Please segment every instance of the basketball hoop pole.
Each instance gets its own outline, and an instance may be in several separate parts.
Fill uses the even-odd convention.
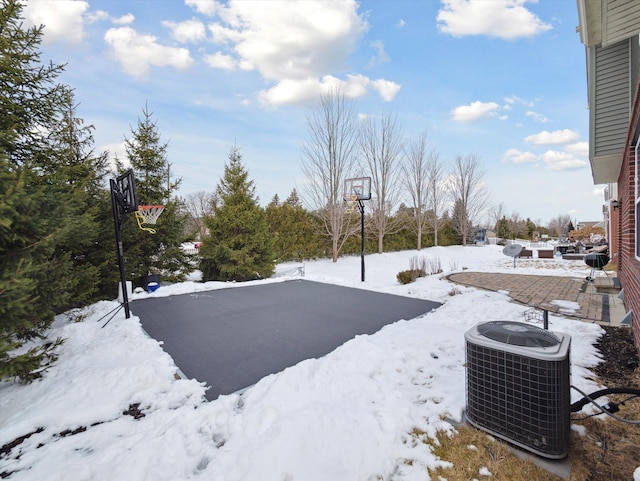
[[[358,199],[358,207],[361,214],[361,282],[365,282],[365,237],[364,214],[365,210],[364,208],[364,204],[362,200]]]
[[[125,271],[123,247],[121,236],[122,227],[126,219],[126,214],[125,210],[122,206],[121,194],[116,182],[111,178],[110,183],[111,189],[112,207],[114,219],[116,242],[116,248],[120,274],[120,279],[122,292],[123,304],[125,311],[125,318],[130,319],[130,311],[126,280],[126,275]]]
[[[350,199],[354,208],[347,212],[352,212],[357,207],[361,215],[361,281],[365,282],[365,214],[364,200],[371,200],[371,177],[359,177],[355,178],[345,179],[344,184],[343,198],[346,202]]]

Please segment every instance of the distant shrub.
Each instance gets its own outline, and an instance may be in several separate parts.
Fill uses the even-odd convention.
[[[398,273],[396,277],[399,283],[404,285],[415,281],[415,279],[414,274],[412,270],[406,270]]]
[[[413,256],[410,260],[410,269],[408,270],[402,271],[397,274],[397,280],[402,284],[407,284],[413,282],[418,278],[430,275],[442,273],[440,258],[431,258],[427,261],[424,257]]]
[[[411,282],[414,282],[417,278],[421,277],[425,277],[427,275],[425,271],[420,269],[409,269],[411,270],[401,271],[397,276],[398,281],[402,284],[407,284]]]

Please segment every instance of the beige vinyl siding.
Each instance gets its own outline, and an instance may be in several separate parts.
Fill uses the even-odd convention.
[[[631,38],[630,42],[631,64],[631,87],[633,88],[637,82],[640,75],[640,35],[635,37]]]
[[[640,1],[636,0],[603,0],[603,6],[606,13],[602,27],[602,45],[607,46],[631,37],[640,33]]]
[[[591,151],[596,157],[610,154],[623,152],[629,123],[630,107],[630,63],[629,40],[604,48],[598,47],[591,49],[593,53],[594,83],[593,96],[590,100],[593,132],[590,137],[593,143]]]

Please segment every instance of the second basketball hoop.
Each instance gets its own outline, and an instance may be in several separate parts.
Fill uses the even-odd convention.
[[[364,256],[365,252],[365,209],[363,201],[371,199],[371,177],[360,177],[354,178],[346,179],[344,183],[343,200],[348,204],[347,213],[352,213],[357,206],[361,216],[361,281],[365,282],[365,261]]]
[[[360,177],[356,178],[346,179],[344,183],[343,200],[346,202],[352,201],[371,200],[371,177]]]

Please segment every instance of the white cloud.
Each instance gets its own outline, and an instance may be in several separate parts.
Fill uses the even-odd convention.
[[[383,79],[372,80],[371,83],[372,87],[379,93],[383,100],[388,101],[392,101],[399,90],[400,90],[401,86],[394,82]]]
[[[466,123],[473,122],[483,118],[488,118],[494,116],[499,108],[498,104],[494,102],[486,102],[474,101],[470,105],[460,106],[454,109],[452,113],[453,120],[457,122]]]
[[[170,66],[182,71],[189,67],[193,62],[188,49],[163,46],[157,43],[157,39],[153,36],[139,34],[133,29],[129,27],[110,28],[105,34],[105,40],[110,47],[112,56],[119,62],[126,73],[139,77],[147,74],[151,66],[163,67]]]
[[[227,39],[235,42],[234,53],[241,58],[254,64],[265,78],[278,81],[287,78],[302,79],[312,76],[322,76],[343,62],[355,48],[358,41],[366,29],[366,22],[357,15],[357,2],[350,0],[343,2],[323,2],[305,0],[294,2],[259,2],[231,1],[223,17],[227,19],[227,32],[231,31],[234,35],[227,35]]]
[[[116,165],[116,158],[123,163],[124,167],[130,167],[130,161],[127,155],[126,150],[125,142],[116,143],[108,144],[100,146],[99,151],[107,153],[108,161],[108,165],[110,169],[114,172],[117,170]]]
[[[368,77],[361,75],[349,75],[345,81],[331,75],[327,75],[319,79],[313,76],[305,79],[284,79],[275,86],[267,90],[260,92],[259,97],[260,102],[267,105],[280,105],[298,103],[310,103],[315,101],[317,97],[330,91],[338,89],[348,98],[356,99],[365,96],[370,86],[376,89],[385,100],[391,100],[400,87],[393,83],[383,80],[372,81]]]
[[[347,98],[358,98],[364,96],[367,92],[367,90],[371,83],[371,81],[368,77],[361,75],[349,75],[346,80],[342,80],[330,75],[323,77],[323,93],[327,93],[330,89],[335,91],[337,87],[344,93]]]
[[[537,161],[538,157],[534,153],[530,152],[524,152],[517,149],[510,149],[503,155],[503,161],[512,162],[517,164],[526,163],[532,163]]]
[[[589,142],[578,142],[576,143],[570,144],[565,147],[566,151],[571,153],[582,157],[587,158],[589,153]]]
[[[127,25],[131,24],[135,19],[135,15],[128,13],[120,17],[115,18],[111,16],[108,12],[101,10],[96,10],[98,11],[89,12],[86,16],[88,23],[94,23],[100,21],[109,21],[117,25]]]
[[[83,25],[83,15],[89,7],[88,1],[68,0],[30,0],[24,3],[23,13],[26,26],[37,26],[44,25],[43,44],[62,42],[71,45],[76,45],[82,42],[84,36]]]
[[[129,13],[117,18],[112,19],[113,23],[120,25],[128,25],[132,23],[135,19],[134,15],[130,13]]]
[[[545,116],[541,114],[537,113],[533,111],[527,111],[525,115],[532,118],[537,122],[546,123],[550,122],[550,120]]]
[[[206,39],[206,32],[205,25],[200,21],[196,19],[192,19],[177,23],[170,21],[164,21],[163,25],[171,30],[174,39],[181,43],[191,43]]]
[[[405,23],[404,19],[401,19],[397,22],[396,27],[401,28],[405,26],[406,25],[406,21]]]
[[[91,12],[87,14],[87,19],[88,23],[94,23],[100,21],[110,20],[111,18],[108,12],[107,12],[103,10],[96,10],[98,11]]]
[[[377,40],[370,43],[370,46],[376,51],[376,55],[372,56],[369,62],[368,67],[372,67],[379,64],[388,63],[390,59],[385,50],[384,44],[381,40]]]
[[[549,30],[553,27],[549,24],[545,23],[524,6],[529,0],[442,0],[442,7],[439,11],[437,17],[438,29],[442,32],[458,37],[469,35],[485,35],[510,40],[523,37],[532,37]]]
[[[215,9],[217,22],[208,24],[214,42],[220,46],[220,51],[212,57],[207,57],[209,65],[216,68],[230,68],[232,64],[246,70],[254,69],[273,86],[259,93],[259,100],[263,103],[275,105],[309,101],[309,96],[319,95],[327,84],[340,83],[345,93],[355,97],[364,95],[369,88],[379,93],[384,100],[392,100],[400,88],[399,84],[383,79],[372,80],[357,73],[340,80],[335,76],[345,69],[349,55],[357,48],[359,41],[368,28],[368,23],[358,13],[358,3],[354,0],[331,2],[316,0],[303,0],[284,2],[255,2],[231,0],[226,5],[216,4]],[[382,42],[375,42],[371,45],[377,50],[376,63],[389,61]]]
[[[209,66],[220,69],[225,70],[234,70],[238,67],[235,60],[231,55],[226,55],[220,52],[214,53],[216,54],[205,55],[205,61]]]
[[[185,0],[185,5],[192,7],[199,13],[204,15],[213,16],[219,8],[221,6],[214,0]]]
[[[242,37],[242,33],[231,28],[228,28],[222,25],[213,23],[215,24],[209,24],[208,27],[212,35],[212,39],[214,43],[219,44],[228,44],[237,42],[241,41]]]
[[[604,196],[605,191],[605,187],[603,186],[595,186],[592,192],[592,196],[596,197],[601,198]]]
[[[530,108],[534,106],[534,102],[520,97],[518,96],[512,95],[504,98],[505,106],[504,104],[503,109],[510,110],[516,106],[524,106]]]
[[[568,144],[574,142],[580,137],[577,131],[566,129],[562,130],[558,130],[551,132],[547,131],[543,131],[539,133],[528,136],[524,139],[526,143],[536,145],[555,145]]]
[[[266,105],[282,105],[296,103],[301,103],[310,102],[322,93],[322,82],[318,79],[314,77],[310,77],[306,79],[283,79],[275,86],[267,90],[263,90],[259,95],[260,102]]]
[[[557,171],[578,170],[586,167],[589,163],[584,160],[575,157],[572,153],[549,150],[542,155],[542,158],[549,169]]]

